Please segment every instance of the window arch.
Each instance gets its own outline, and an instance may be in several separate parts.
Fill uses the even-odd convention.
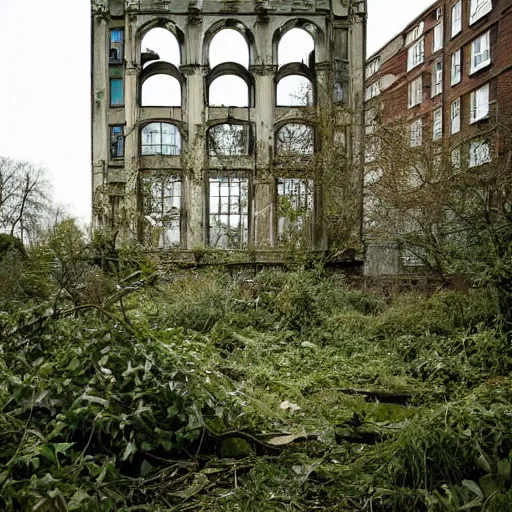
[[[277,106],[309,106],[313,105],[313,85],[310,79],[300,75],[296,75],[292,74],[284,77],[277,82],[277,92],[276,96]]]
[[[209,86],[208,105],[211,106],[249,107],[250,98],[250,90],[248,85],[244,79],[235,75],[226,74],[214,79]]]
[[[209,156],[217,157],[234,156],[242,156],[251,154],[251,128],[249,124],[224,123],[213,126],[208,130],[208,152]]]
[[[144,67],[148,65],[151,61],[158,60],[162,62],[167,62],[173,64],[178,67],[181,65],[181,49],[177,38],[171,31],[161,27],[155,27],[147,32],[144,36],[141,42],[141,62]]]
[[[175,106],[181,106],[182,100],[181,84],[175,77],[165,74],[156,74],[149,77],[142,83],[141,94],[141,106],[164,106],[168,107]]]
[[[301,28],[293,28],[288,31],[280,38],[277,49],[278,55],[278,63],[279,67],[283,66],[289,63],[302,63],[305,65],[310,67],[310,58],[314,55],[315,47],[315,42],[312,36],[305,30]]]
[[[246,39],[238,30],[228,28],[218,31],[210,42],[208,59],[211,69],[220,64],[227,62],[234,62],[239,64],[247,69],[249,68],[250,56],[249,45]]]
[[[279,155],[291,154],[308,156],[314,154],[314,129],[309,125],[302,123],[294,122],[285,124],[277,131],[276,142],[276,153]]]
[[[169,123],[159,122],[153,122],[144,126],[141,131],[141,156],[153,155],[177,156],[181,154],[181,148],[182,144],[180,131],[177,126]]]

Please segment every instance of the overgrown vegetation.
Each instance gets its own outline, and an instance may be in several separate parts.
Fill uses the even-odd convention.
[[[497,296],[480,288],[464,293],[441,289],[435,294],[406,293],[384,298],[371,292],[349,288],[341,277],[326,274],[321,265],[310,270],[268,271],[230,275],[205,271],[165,274],[133,248],[125,248],[114,257],[107,257],[108,240],[103,236],[86,245],[71,220],[50,231],[39,246],[20,258],[14,246],[0,255],[0,337],[0,509],[8,511],[240,511],[249,512],[284,511],[402,512],[503,511],[511,509],[512,391],[510,341],[499,322]]]

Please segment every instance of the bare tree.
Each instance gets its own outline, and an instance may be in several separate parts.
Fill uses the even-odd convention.
[[[24,241],[33,241],[44,217],[50,210],[50,185],[46,177],[45,168],[37,167],[26,161],[20,161],[5,157],[0,157],[0,230],[13,236],[17,236]]]

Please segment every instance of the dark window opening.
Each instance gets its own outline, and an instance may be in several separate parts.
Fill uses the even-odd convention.
[[[123,57],[123,49],[124,31],[116,29],[110,31],[110,44],[109,57],[110,61],[122,61]]]
[[[123,79],[119,79],[115,78],[116,79],[110,79],[110,106],[120,106],[124,104],[124,94]]]
[[[209,185],[209,237],[211,246],[224,249],[241,249],[247,246],[248,238],[248,179],[238,177],[222,177],[220,178],[210,178]]]
[[[124,132],[123,126],[110,126],[110,152],[112,158],[124,158],[124,137],[123,130]]]
[[[148,124],[142,129],[141,136],[141,155],[155,155],[176,156],[181,154],[181,135],[177,126],[167,123],[156,122]]]
[[[285,125],[278,131],[277,138],[277,154],[282,155],[290,154],[301,155],[312,155],[314,152],[314,132],[312,127],[304,124],[296,123],[290,123]]]
[[[222,124],[211,128],[208,133],[208,148],[210,156],[241,156],[250,154],[250,125]]]
[[[310,226],[311,214],[313,203],[313,181],[309,180],[292,178],[287,178],[278,180],[278,238],[281,243],[291,242],[295,244],[298,244],[307,240],[310,234]]]
[[[146,177],[141,179],[144,218],[146,222],[145,237],[145,241],[149,246],[156,247],[163,249],[171,248],[180,246],[181,238],[181,178],[174,176],[168,177]]]

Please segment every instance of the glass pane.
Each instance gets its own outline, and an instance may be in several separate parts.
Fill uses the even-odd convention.
[[[110,79],[110,105],[123,105],[124,101],[123,90],[123,79]]]

